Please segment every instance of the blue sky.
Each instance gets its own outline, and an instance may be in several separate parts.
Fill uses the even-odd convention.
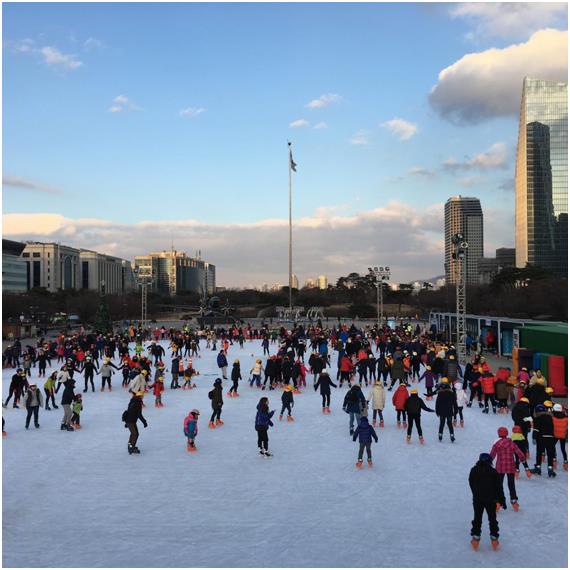
[[[440,274],[444,254],[437,255],[441,217],[437,207],[453,194],[478,195],[490,222],[486,249],[513,244],[514,198],[512,188],[517,131],[516,102],[521,94],[518,74],[485,101],[487,89],[464,104],[452,78],[465,73],[484,88],[485,79],[477,76],[493,48],[501,49],[520,75],[541,73],[541,51],[561,40],[556,30],[567,30],[567,12],[563,5],[511,11],[518,19],[505,21],[505,12],[472,4],[472,10],[458,10],[455,5],[376,4],[212,5],[166,4],[3,4],[3,204],[5,228],[18,238],[59,239],[73,245],[94,247],[126,258],[170,246],[169,231],[180,249],[201,249],[230,285],[287,279],[280,267],[287,237],[280,224],[287,216],[287,140],[291,140],[299,172],[294,176],[294,217],[300,221],[299,240],[320,241],[311,258],[299,251],[297,272],[303,280],[314,270],[338,276],[377,259],[372,243],[384,256],[398,254],[389,238],[400,228],[399,242],[405,239],[410,226],[419,228],[411,238],[418,249],[425,241],[429,263],[417,263],[409,250],[401,249],[398,269],[401,280]],[[245,239],[256,239],[260,227],[271,234],[278,261],[234,260],[244,254],[242,245],[232,252],[236,232]],[[351,225],[379,227],[379,235],[361,236]],[[536,63],[516,54],[520,45],[536,50]],[[437,80],[441,71],[460,61],[454,77]],[[547,73],[561,74],[568,67],[564,56]],[[146,232],[140,222],[156,221],[162,230]],[[462,58],[469,53],[477,55],[474,66],[462,65]],[[124,230],[138,238],[128,244],[117,231]],[[326,237],[339,231],[345,240],[334,244]],[[512,103],[502,110],[499,103],[511,97]],[[543,30],[544,42],[533,35]],[[389,237],[380,231],[390,226]]]

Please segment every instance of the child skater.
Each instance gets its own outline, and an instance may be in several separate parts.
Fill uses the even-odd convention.
[[[72,406],[72,416],[70,422],[71,426],[75,429],[81,429],[80,418],[81,411],[83,410],[82,399],[81,394],[76,394],[73,401]]]
[[[287,421],[293,421],[294,419],[292,415],[292,407],[294,406],[293,393],[293,389],[289,384],[285,386],[281,399],[282,401],[282,408],[279,417],[279,421],[282,421],[284,411],[287,410],[288,414]]]
[[[187,452],[193,452],[197,451],[195,444],[195,439],[198,433],[198,419],[200,412],[196,409],[192,409],[186,417],[184,421],[184,434],[187,439]]]
[[[238,359],[236,359],[233,364],[231,375],[232,385],[229,390],[227,394],[230,397],[239,397],[238,390],[238,382],[242,379],[240,367],[240,363]]]
[[[456,396],[456,405],[454,408],[454,415],[453,424],[455,428],[457,425],[457,416],[459,415],[460,426],[464,427],[463,409],[469,401],[465,391],[461,382],[456,382],[454,385]]]
[[[378,437],[374,429],[374,427],[369,424],[367,416],[362,416],[356,429],[352,437],[354,442],[358,437],[359,441],[359,450],[356,466],[359,470],[362,466],[363,462],[363,455],[365,448],[367,453],[368,466],[372,468],[373,462],[372,463],[371,444],[373,438],[377,444],[378,440]]]

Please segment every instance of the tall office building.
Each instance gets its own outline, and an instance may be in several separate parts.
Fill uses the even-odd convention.
[[[185,253],[173,250],[153,253],[143,256],[135,256],[135,267],[140,277],[147,277],[153,291],[160,292],[171,295],[190,291],[201,293],[205,290],[209,296],[216,292],[215,266],[200,259],[188,257]]]
[[[457,262],[453,259],[454,247],[452,241],[453,236],[460,233],[468,243],[468,247],[465,257],[466,283],[474,285],[479,284],[478,265],[483,256],[483,213],[479,199],[471,197],[456,196],[448,199],[445,205],[445,267],[447,284],[456,284]]]
[[[5,292],[25,292],[28,288],[27,263],[21,255],[25,247],[24,243],[12,241],[13,240],[2,239],[2,290]]]
[[[327,277],[323,275],[318,275],[317,280],[318,288],[322,290],[326,290],[328,286],[328,281]]]
[[[524,78],[520,113],[515,182],[516,201],[515,224],[516,267],[525,267],[527,263],[544,267],[562,276],[567,276],[568,204],[568,154],[567,83]]]

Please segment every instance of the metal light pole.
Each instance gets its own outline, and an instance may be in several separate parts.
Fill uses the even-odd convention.
[[[368,267],[369,274],[375,276],[375,284],[377,291],[377,326],[379,329],[384,319],[383,292],[383,285],[384,281],[388,281],[390,278],[390,267],[376,266],[372,268]]]
[[[452,257],[455,261],[456,277],[456,335],[458,362],[465,362],[466,358],[466,256],[469,245],[462,233],[457,233],[451,239],[454,249]]]

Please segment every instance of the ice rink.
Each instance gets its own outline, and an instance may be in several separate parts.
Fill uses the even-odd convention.
[[[128,433],[120,419],[130,397],[121,387],[121,373],[113,376],[113,392],[100,393],[100,377],[96,377],[96,392],[85,394],[80,431],[60,432],[62,410],[40,411],[40,429],[24,430],[25,410],[9,408],[3,411],[8,435],[3,441],[3,566],[14,567],[148,566],[153,567],[413,567],[567,567],[567,473],[560,468],[556,479],[523,476],[517,483],[521,511],[500,512],[500,549],[494,553],[490,547],[486,518],[479,552],[470,548],[471,498],[467,477],[480,452],[489,451],[500,425],[513,426],[509,415],[484,416],[478,408],[465,409],[465,429],[457,428],[455,444],[451,444],[447,433],[439,444],[435,414],[422,413],[426,444],[420,447],[416,434],[407,446],[404,430],[398,429],[390,392],[386,393],[385,428],[377,429],[379,444],[373,444],[374,468],[355,469],[357,447],[348,433],[348,416],[341,409],[346,388],[333,390],[330,415],[321,414],[321,397],[312,389],[312,377],[307,376],[308,388],[295,397],[294,422],[278,422],[282,391],[262,392],[246,382],[255,357],[262,354],[259,340],[229,347],[228,362],[240,358],[243,379],[239,399],[224,396],[231,382],[224,381],[223,426],[211,431],[207,426],[211,407],[207,395],[217,375],[216,354],[202,343],[202,357],[193,361],[200,373],[195,391],[170,390],[170,372],[166,377],[163,409],[156,409],[151,392],[145,397],[148,428],[140,426],[139,455],[127,455]],[[264,394],[270,397],[270,409],[277,409],[269,436],[273,459],[259,457],[254,421],[258,399]],[[187,453],[182,420],[194,406],[201,411],[196,454]],[[3,398],[7,395],[13,369],[3,370]],[[83,379],[76,374],[76,392],[83,391]],[[336,375],[336,353],[330,370],[333,381]],[[169,372],[170,353],[163,359]]]

